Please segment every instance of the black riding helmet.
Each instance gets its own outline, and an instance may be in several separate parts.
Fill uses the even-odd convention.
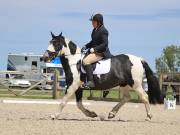
[[[92,18],[91,16],[90,21],[97,21],[99,23],[103,25],[103,15],[101,14],[94,14],[96,15],[92,15]]]

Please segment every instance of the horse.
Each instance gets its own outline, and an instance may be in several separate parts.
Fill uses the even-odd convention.
[[[95,88],[89,88],[92,89],[100,89],[100,90],[113,88],[114,87],[119,86],[121,91],[122,97],[121,101],[115,105],[108,115],[108,119],[114,118],[119,110],[124,104],[130,100],[130,96],[129,91],[135,91],[143,102],[145,106],[147,116],[146,118],[150,120],[152,117],[150,110],[150,103],[155,104],[160,104],[163,102],[161,94],[160,87],[157,77],[156,77],[146,61],[143,58],[128,54],[118,54],[120,55],[113,56],[109,59],[110,63],[110,69],[108,73],[102,74],[94,74]],[[61,34],[55,36],[51,31],[52,40],[49,41],[49,44],[43,55],[44,62],[48,62],[52,60],[52,59],[56,57],[60,57],[63,69],[64,69],[67,87],[67,92],[60,102],[59,107],[59,111],[53,115],[51,115],[51,118],[54,119],[58,118],[63,109],[67,103],[69,98],[75,93],[76,99],[77,107],[88,117],[94,118],[99,116],[93,111],[91,111],[85,108],[82,103],[83,88],[82,85],[86,80],[86,78],[82,72],[82,57],[81,48],[79,47],[73,42]],[[143,88],[142,83],[144,76],[146,76],[148,85],[148,91],[147,94]]]

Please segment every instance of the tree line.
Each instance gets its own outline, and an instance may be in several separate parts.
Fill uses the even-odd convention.
[[[176,45],[170,45],[164,48],[160,57],[158,57],[155,59],[156,67],[157,74],[165,73],[165,74],[169,73],[173,73],[180,72],[180,46]]]

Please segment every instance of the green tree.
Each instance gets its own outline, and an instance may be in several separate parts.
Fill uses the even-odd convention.
[[[172,45],[165,47],[162,52],[162,55],[160,57],[156,58],[156,67],[157,73],[172,73],[176,72],[176,70],[180,68],[180,46]]]

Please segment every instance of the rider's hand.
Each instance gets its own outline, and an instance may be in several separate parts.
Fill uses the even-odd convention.
[[[92,53],[96,52],[95,51],[94,48],[91,48],[90,51]]]
[[[82,53],[87,49],[85,45],[83,48],[82,46],[81,53]]]

